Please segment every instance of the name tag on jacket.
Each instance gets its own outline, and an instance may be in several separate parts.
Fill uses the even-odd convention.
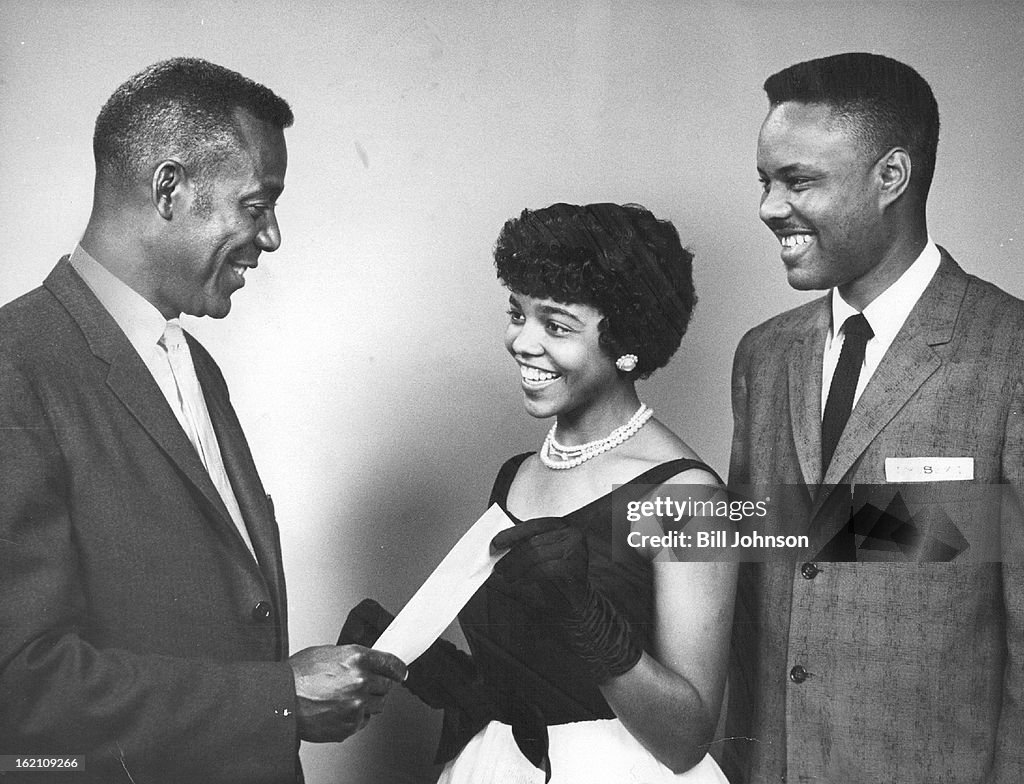
[[[903,483],[969,480],[974,480],[974,459],[970,457],[921,457],[899,458],[885,458],[885,474],[887,482],[899,482]]]

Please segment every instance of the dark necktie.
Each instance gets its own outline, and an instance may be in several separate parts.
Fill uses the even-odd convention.
[[[864,359],[866,342],[873,336],[873,331],[865,317],[859,313],[845,320],[842,330],[845,336],[839,359],[831,383],[822,422],[821,440],[822,452],[822,468],[825,473],[852,410],[855,393],[862,364]]]

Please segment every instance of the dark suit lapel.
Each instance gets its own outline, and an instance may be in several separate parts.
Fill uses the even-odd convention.
[[[795,341],[787,353],[790,417],[793,427],[793,435],[802,475],[808,487],[815,487],[821,482],[821,370],[826,333],[830,323],[829,298],[819,299],[819,307],[812,311],[805,327],[799,330],[803,337]]]
[[[118,325],[64,257],[43,283],[63,305],[81,328],[94,355],[108,365],[107,383],[109,387],[191,484],[195,486],[223,524],[234,527],[226,508],[201,461],[152,376]]]
[[[214,370],[206,366],[206,354],[190,339],[195,365],[221,452],[222,459],[264,576],[269,580],[280,598],[283,591],[283,582],[276,528],[268,497],[265,493],[240,424],[227,396],[220,391],[220,384],[212,381]]]
[[[941,367],[942,359],[933,347],[951,340],[967,285],[967,277],[951,258],[942,250],[942,260],[936,273],[889,348],[854,408],[825,476],[825,485],[830,486],[848,480],[846,476],[880,431],[898,414],[931,375]],[[825,501],[823,493],[818,503]]]

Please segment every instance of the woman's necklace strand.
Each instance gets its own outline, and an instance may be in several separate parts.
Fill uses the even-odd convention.
[[[555,438],[557,421],[551,428],[545,438],[539,457],[546,467],[557,470],[573,468],[598,455],[613,449],[635,435],[653,415],[653,410],[645,404],[641,404],[628,422],[613,431],[605,438],[577,446],[567,447],[559,444]]]

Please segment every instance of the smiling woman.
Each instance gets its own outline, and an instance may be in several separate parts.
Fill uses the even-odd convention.
[[[616,444],[622,433],[614,428],[631,413],[638,418],[644,415],[634,388],[635,381],[667,363],[685,333],[696,299],[692,281],[692,255],[682,247],[675,227],[636,205],[595,204],[582,207],[557,203],[543,210],[527,211],[506,223],[496,243],[495,262],[500,280],[510,289],[510,320],[504,344],[520,366],[526,411],[537,418],[559,417],[538,457],[551,468],[559,457],[574,461],[609,441],[592,442],[587,433],[615,433]],[[576,446],[566,451],[555,438],[556,428]]]
[[[504,225],[494,251],[498,275],[510,291],[506,347],[519,367],[525,408],[531,416],[556,419],[539,453],[514,456],[500,470],[490,498],[517,524],[494,538],[492,548],[507,551],[492,575],[459,616],[472,652],[472,665],[460,665],[460,680],[472,668],[473,699],[439,700],[429,695],[466,693],[466,689],[412,668],[408,687],[447,712],[439,757],[447,762],[440,784],[531,782],[615,784],[630,780],[711,784],[725,779],[706,752],[718,720],[735,582],[733,565],[654,562],[635,550],[613,558],[614,514],[626,499],[644,498],[669,481],[706,486],[713,495],[719,478],[638,399],[635,382],[665,364],[678,347],[695,303],[690,253],[683,249],[675,228],[638,205],[558,205],[526,212]]]
[[[604,316],[592,306],[577,304],[560,304],[553,301],[513,293],[510,297],[510,320],[505,339],[506,347],[520,366],[526,410],[533,416],[541,418],[562,414],[569,416],[582,407],[592,408],[599,396],[616,394],[622,391],[616,381],[617,372],[615,366],[600,345],[600,325]]]
[[[692,279],[692,255],[682,247],[676,230],[669,221],[661,221],[639,205],[594,204],[583,207],[558,203],[542,210],[527,210],[505,224],[495,246],[495,262],[499,278],[512,292],[559,303],[591,306],[603,316],[599,331],[602,348],[612,357],[631,351],[639,356],[634,378],[644,378],[667,363],[685,334],[696,300]]]

